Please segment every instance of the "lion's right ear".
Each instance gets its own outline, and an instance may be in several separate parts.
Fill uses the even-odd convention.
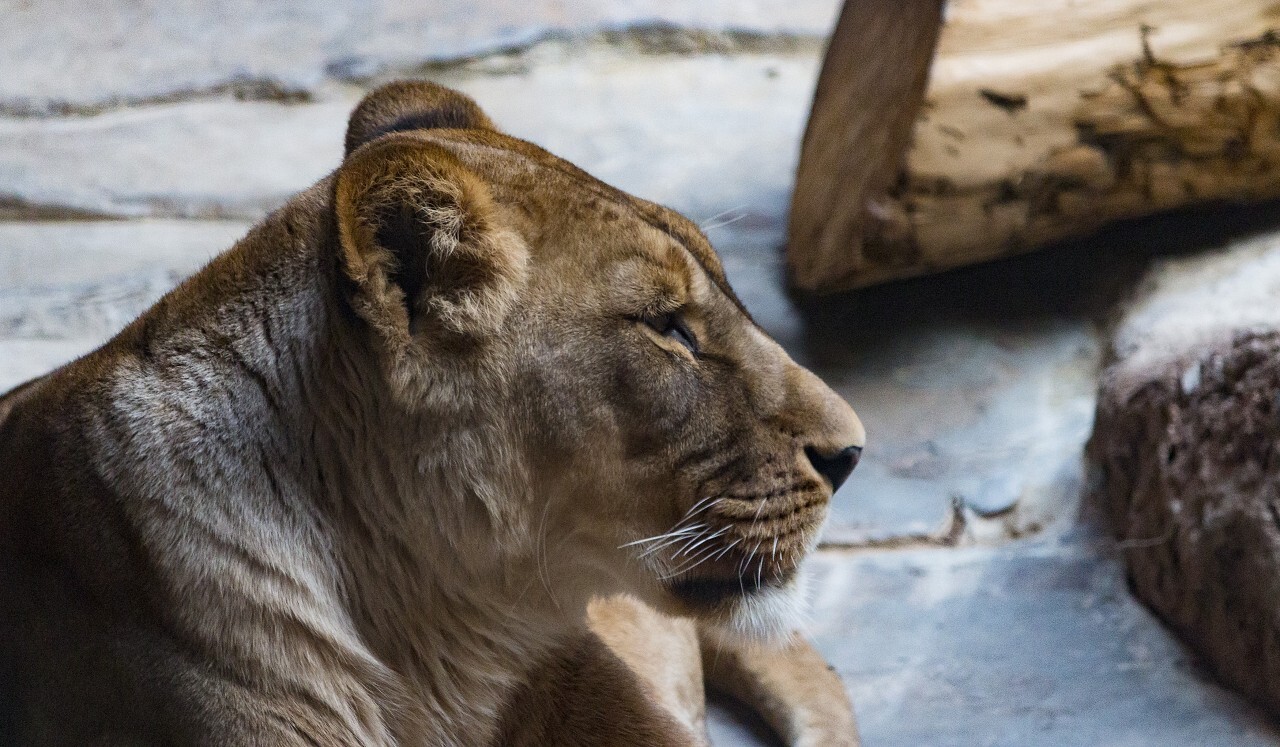
[[[459,92],[427,81],[399,81],[382,86],[364,97],[351,116],[345,137],[345,152],[348,156],[362,145],[389,133],[423,129],[497,129],[474,100]]]
[[[504,322],[526,277],[527,248],[519,236],[503,227],[487,185],[442,146],[408,135],[387,137],[358,150],[338,171],[335,190],[335,209],[343,268],[352,283],[352,306],[397,356],[442,347],[472,347],[496,331]]]

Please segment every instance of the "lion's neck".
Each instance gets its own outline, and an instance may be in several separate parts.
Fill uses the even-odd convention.
[[[408,570],[401,568],[388,572],[378,583],[367,584],[360,597],[357,625],[377,657],[400,676],[412,706],[388,714],[389,726],[403,744],[481,744],[491,741],[508,698],[565,633],[565,621],[532,604],[480,587],[463,590],[438,578],[409,578]]]
[[[477,744],[495,729],[507,696],[562,637],[583,623],[585,601],[556,597],[539,574],[537,544],[505,537],[521,528],[504,527],[487,504],[528,503],[530,499],[500,430],[485,428],[483,415],[460,412],[429,420],[448,424],[438,427],[417,417],[411,423],[390,403],[369,401],[362,415],[365,431],[380,435],[356,444],[335,440],[317,462],[330,468],[319,484],[328,486],[322,500],[335,515],[343,574],[355,624],[375,656],[401,677],[411,706],[390,715],[391,727],[406,743],[451,744],[464,734],[466,744]],[[334,430],[347,434],[361,430],[347,423]]]

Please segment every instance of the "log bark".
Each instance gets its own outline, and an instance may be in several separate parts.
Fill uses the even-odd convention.
[[[904,155],[891,148],[903,111],[853,128],[847,121],[867,87],[856,70],[859,57],[883,68],[898,51],[844,23],[845,17],[880,3],[849,0],[824,65],[800,161],[789,232],[788,261],[793,284],[804,290],[834,291],[919,275],[1036,249],[1056,240],[1086,234],[1107,222],[1211,201],[1251,201],[1280,197],[1280,32],[1280,14],[1265,0],[1090,0],[1086,1],[956,0],[949,5],[922,104],[913,111],[914,127]],[[922,45],[909,46],[898,64],[904,70],[920,63]],[[864,100],[872,118],[885,107],[873,97]]]

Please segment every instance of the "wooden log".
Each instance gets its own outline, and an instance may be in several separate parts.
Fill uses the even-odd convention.
[[[948,7],[923,103],[914,113],[914,129],[904,157],[885,147],[878,160],[867,156],[894,137],[871,126],[838,126],[858,105],[851,92],[868,87],[853,69],[860,52],[882,69],[896,52],[872,35],[849,30],[841,18],[822,73],[801,157],[789,231],[788,260],[793,284],[804,290],[833,291],[919,275],[1036,249],[1052,241],[1088,233],[1104,223],[1204,202],[1261,200],[1280,196],[1280,33],[1280,13],[1264,0],[1041,0],[954,0]],[[869,0],[847,0],[845,16],[880,4]],[[907,48],[901,68],[919,65],[921,45]],[[899,128],[902,111],[879,120],[881,130]],[[870,117],[885,107],[873,98],[866,105]],[[927,19],[920,15],[916,34],[923,38]],[[858,168],[878,170],[876,174],[857,176]]]

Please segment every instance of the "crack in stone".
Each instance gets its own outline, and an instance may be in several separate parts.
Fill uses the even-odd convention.
[[[0,221],[14,222],[39,221],[75,221],[124,220],[126,216],[53,203],[42,203],[31,201],[16,195],[0,195]]]
[[[147,106],[181,103],[210,98],[229,97],[239,101],[265,101],[289,104],[309,103],[315,100],[313,91],[268,78],[242,78],[200,88],[184,89],[148,96],[113,96],[94,102],[83,103],[55,100],[38,103],[27,100],[0,101],[0,116],[16,119],[37,119],[76,116],[92,116],[130,107]]]
[[[379,64],[359,59],[351,59],[330,63],[325,72],[329,79],[338,82],[369,86],[397,77],[454,74],[505,75],[527,73],[537,64],[534,59],[540,51],[557,48],[568,56],[578,56],[592,49],[602,49],[652,57],[683,57],[707,55],[803,55],[820,56],[826,42],[826,36],[785,32],[769,33],[745,30],[706,30],[661,23],[626,25],[584,34],[551,29],[523,42],[493,46],[475,54],[424,61],[411,65]]]
[[[685,56],[723,54],[820,55],[827,39],[823,35],[789,32],[766,32],[738,29],[708,30],[663,23],[636,23],[585,33],[551,29],[518,43],[494,43],[474,53],[408,63],[375,61],[357,56],[328,61],[312,85],[291,84],[268,76],[236,78],[208,86],[140,96],[110,96],[98,101],[83,102],[19,99],[0,102],[0,116],[18,119],[91,116],[130,107],[178,103],[229,96],[242,101],[264,101],[288,104],[315,102],[317,91],[327,83],[372,85],[390,78],[455,73],[508,74],[526,72],[534,64],[527,59],[541,48],[561,46],[574,55],[596,46],[648,56]]]
[[[819,544],[819,549],[840,550],[903,550],[937,548],[953,548],[959,546],[968,528],[968,519],[963,501],[953,499],[948,520],[940,531],[933,533],[910,534],[856,541],[834,541],[822,540]]]

